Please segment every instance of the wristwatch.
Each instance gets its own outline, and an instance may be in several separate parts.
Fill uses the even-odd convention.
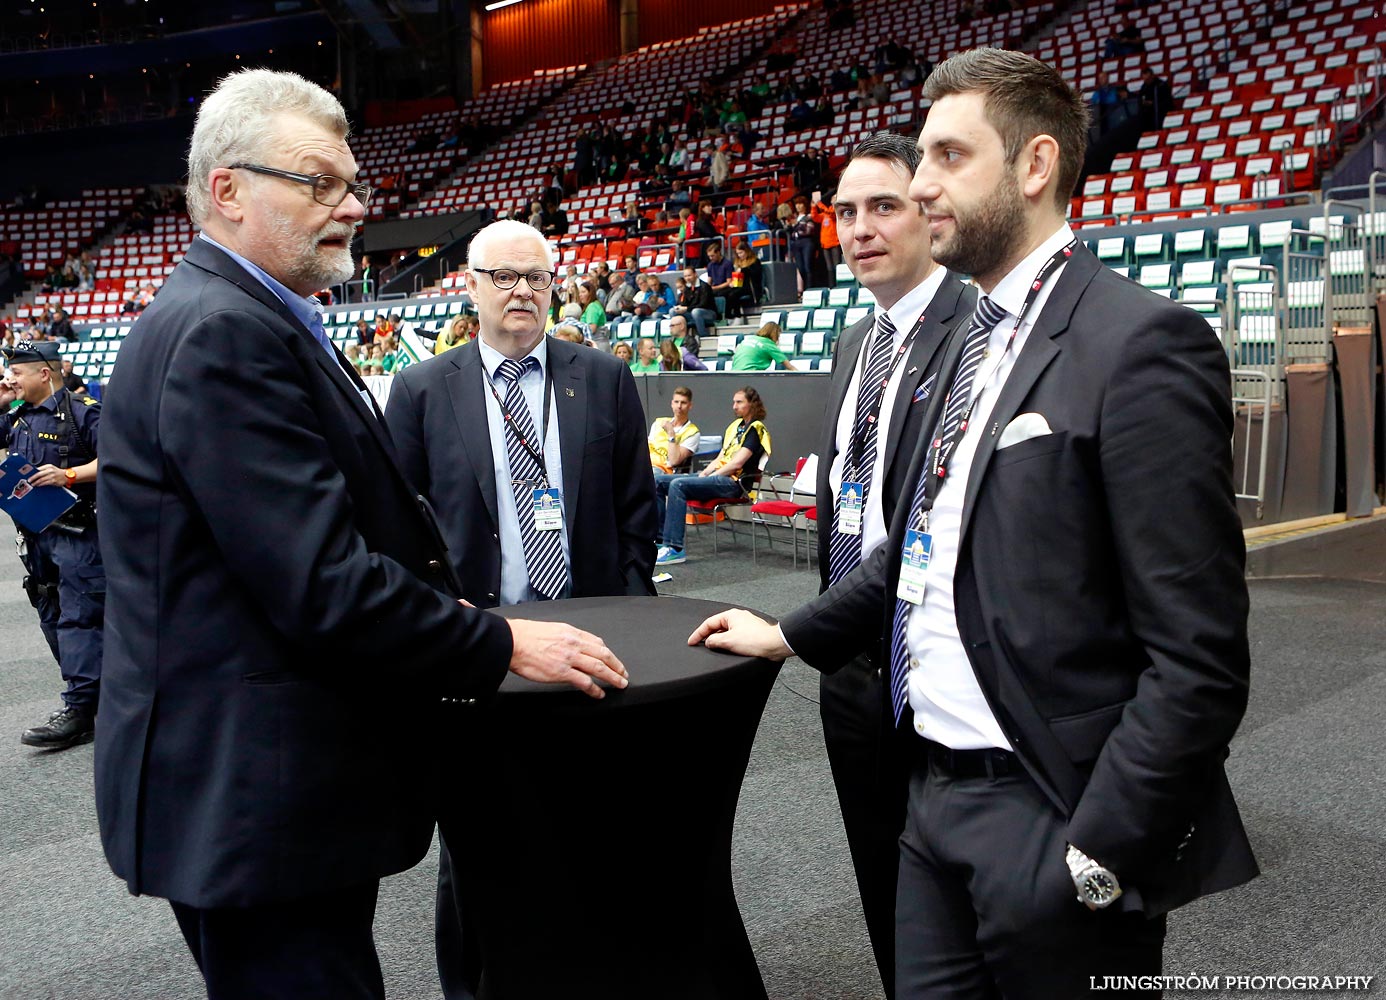
[[[77,476],[75,469],[69,468],[63,471],[69,485],[74,484]]]
[[[1105,908],[1121,895],[1122,891],[1117,876],[1073,846],[1069,844],[1065,859],[1077,892],[1078,901],[1098,909]]]

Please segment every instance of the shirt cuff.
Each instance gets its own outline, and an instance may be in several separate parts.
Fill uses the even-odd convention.
[[[779,634],[780,640],[793,657],[799,655],[794,651],[792,647],[788,642],[783,631],[782,624],[777,624],[776,629]]]

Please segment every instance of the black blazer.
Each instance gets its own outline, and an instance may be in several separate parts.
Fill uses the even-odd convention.
[[[1080,245],[1058,281],[999,397],[975,457],[965,498],[955,593],[959,630],[985,695],[1026,768],[1068,821],[1068,840],[1113,869],[1129,892],[1120,905],[1154,914],[1246,881],[1258,872],[1222,768],[1228,745],[1245,711],[1249,673],[1244,549],[1231,480],[1229,374],[1222,348],[1201,317],[1110,272]],[[887,651],[907,510],[898,507],[888,541],[861,568],[783,621],[787,641],[813,665],[837,666],[874,642]],[[1053,432],[995,451],[997,438],[1018,413],[1042,414]],[[951,378],[962,338],[954,337],[940,379]],[[907,480],[916,483],[927,448],[919,441]],[[871,614],[883,621],[875,636],[858,627]]]
[[[925,432],[923,424],[943,347],[954,330],[969,321],[976,301],[976,288],[949,271],[935,295],[924,311],[925,321],[902,364],[904,368],[888,427],[884,429],[884,475],[883,514],[888,527],[919,435]],[[874,329],[874,316],[863,319],[842,333],[835,348],[832,380],[817,468],[816,497],[821,590],[827,590],[829,577],[831,529],[835,500],[830,485],[830,469],[836,454],[837,422],[852,378],[858,366],[863,344]],[[924,398],[912,403],[913,396],[929,380]]]
[[[651,595],[656,515],[653,477],[646,444],[643,411],[632,374],[619,359],[584,346],[549,337],[547,344],[562,457],[564,510],[569,543],[572,596]],[[498,604],[501,568],[496,483],[486,415],[483,367],[476,341],[405,369],[392,384],[386,418],[406,475],[433,504],[454,564],[463,582],[463,596],[481,608]]]
[[[127,338],[106,392],[98,495],[108,584],[102,693],[95,748],[96,803],[105,856],[131,889],[200,907],[250,906],[361,883],[414,866],[429,847],[433,822],[424,769],[389,721],[448,697],[488,697],[508,669],[512,641],[505,623],[446,594],[446,555],[435,525],[399,470],[377,410],[280,301],[224,253],[197,239]]]

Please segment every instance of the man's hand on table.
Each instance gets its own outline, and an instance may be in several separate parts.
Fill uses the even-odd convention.
[[[509,669],[521,677],[543,683],[567,683],[593,698],[602,698],[606,693],[598,682],[603,682],[617,688],[626,688],[629,675],[622,663],[598,636],[566,624],[513,619],[508,621],[512,631],[513,650]]]
[[[710,649],[780,661],[792,655],[793,651],[785,644],[777,624],[765,620],[745,610],[733,609],[707,618],[689,638],[688,645],[693,646],[703,643]]]

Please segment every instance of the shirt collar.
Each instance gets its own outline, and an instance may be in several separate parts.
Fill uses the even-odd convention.
[[[496,369],[506,356],[487,344],[481,337],[477,337],[476,341],[478,345],[483,366],[489,378],[494,380]],[[539,365],[541,375],[545,374],[547,359],[547,335],[541,337],[537,345],[527,356],[536,359]]]
[[[253,277],[259,281],[288,307],[291,312],[310,332],[322,324],[323,307],[316,300],[298,295],[251,261],[212,238],[203,230],[198,236],[228,255]]]
[[[1018,316],[1036,276],[1047,260],[1075,238],[1071,229],[1066,222],[1026,257],[995,286],[989,296],[992,301],[1006,310],[1011,317]],[[1057,268],[1051,280],[1058,275]]]
[[[914,287],[886,311],[896,331],[902,335],[907,335],[936,294],[948,272],[947,268],[937,265],[927,279]]]

